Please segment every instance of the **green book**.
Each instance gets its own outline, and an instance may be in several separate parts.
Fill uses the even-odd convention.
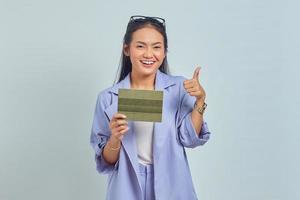
[[[118,104],[118,112],[127,115],[127,120],[136,121],[161,122],[162,118],[163,93],[163,91],[144,90],[128,89],[119,89]]]

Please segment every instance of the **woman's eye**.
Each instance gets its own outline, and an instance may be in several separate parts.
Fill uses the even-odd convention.
[[[137,45],[137,48],[143,48],[143,46],[141,45]]]
[[[158,46],[153,47],[156,49],[160,49],[162,47]]]

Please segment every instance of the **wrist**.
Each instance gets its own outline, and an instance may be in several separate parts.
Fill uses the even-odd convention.
[[[205,98],[198,98],[196,99],[196,103],[198,106],[202,106],[205,102]]]
[[[201,101],[196,101],[194,105],[194,110],[195,110],[202,115],[203,115],[204,112],[207,106],[207,105],[203,100]]]
[[[119,139],[112,136],[111,136],[107,142],[108,143],[110,143],[107,145],[111,148],[109,149],[116,149],[120,148],[121,144],[121,141]]]

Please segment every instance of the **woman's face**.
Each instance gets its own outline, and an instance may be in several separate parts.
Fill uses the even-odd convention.
[[[155,74],[158,69],[161,65],[165,57],[165,51],[164,42],[162,34],[153,28],[149,27],[145,27],[134,32],[132,36],[132,40],[129,46],[124,45],[124,55],[129,56],[132,64],[132,73],[141,76],[147,76]]]

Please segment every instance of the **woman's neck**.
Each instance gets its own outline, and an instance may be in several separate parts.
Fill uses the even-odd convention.
[[[135,73],[131,73],[130,80],[132,90],[133,89],[139,89],[150,90],[154,90],[155,88],[155,75],[157,74],[154,74],[150,76],[140,76]]]

